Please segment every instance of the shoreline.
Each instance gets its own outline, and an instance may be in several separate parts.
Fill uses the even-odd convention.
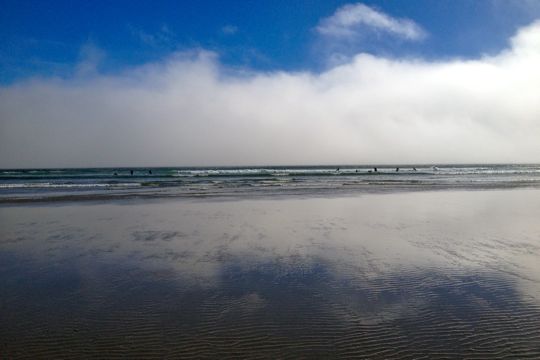
[[[157,192],[153,190],[147,191],[99,193],[87,194],[82,193],[58,195],[50,194],[42,196],[34,194],[26,196],[13,197],[7,196],[0,196],[0,207],[8,206],[56,203],[76,203],[97,202],[101,203],[113,201],[175,200],[208,201],[214,200],[221,201],[227,201],[256,199],[317,198],[350,197],[373,194],[414,193],[456,191],[483,191],[528,190],[540,190],[540,184],[502,184],[498,183],[473,185],[469,183],[461,185],[451,184],[453,185],[438,184],[413,186],[409,185],[366,185],[360,186],[344,185],[340,188],[296,189],[284,189],[274,190],[270,189],[258,190],[249,190],[243,189],[233,192],[220,191],[204,192],[188,192],[169,191]]]

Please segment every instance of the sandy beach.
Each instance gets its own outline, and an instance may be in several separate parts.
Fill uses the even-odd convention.
[[[524,0],[215,1],[35,1],[3,0],[0,15],[0,359],[518,359],[540,359],[540,1]]]
[[[332,197],[285,197],[278,199],[168,199],[95,202],[63,202],[0,206],[0,281],[2,288],[0,319],[0,353],[7,358],[140,357],[238,357],[263,358],[333,357],[392,358],[538,358],[540,354],[540,190],[533,190],[419,192]]]

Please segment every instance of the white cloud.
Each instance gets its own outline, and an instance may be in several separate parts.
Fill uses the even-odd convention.
[[[86,76],[95,75],[98,71],[99,66],[102,62],[105,57],[105,52],[98,47],[94,44],[89,42],[82,46],[79,52],[79,62],[76,68],[76,73],[80,76]]]
[[[132,69],[116,76],[98,76],[69,79],[36,79],[0,88],[0,167],[69,166],[202,165],[266,164],[504,162],[540,162],[540,21],[520,30],[512,39],[510,47],[498,55],[476,59],[432,62],[422,60],[392,59],[363,54],[320,74],[309,73],[240,71],[223,67],[214,54],[202,51],[176,55],[163,62]]]
[[[331,16],[322,20],[317,27],[317,31],[321,34],[326,36],[352,38],[360,35],[363,30],[368,29],[383,32],[408,40],[416,41],[425,38],[426,33],[421,27],[411,20],[407,19],[394,18],[361,3],[355,4],[348,4],[341,7]]]
[[[170,46],[174,43],[176,35],[166,24],[163,24],[158,31],[151,33],[147,32],[142,29],[129,25],[128,24],[128,29],[132,35],[136,38],[142,43],[150,47],[156,48],[166,46]]]
[[[226,25],[221,28],[222,33],[226,35],[233,35],[238,32],[238,27],[233,25]]]

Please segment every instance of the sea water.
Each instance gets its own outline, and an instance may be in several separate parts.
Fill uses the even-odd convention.
[[[261,195],[298,194],[303,195],[366,192],[391,192],[403,190],[468,189],[482,189],[528,187],[540,187],[540,165],[531,164],[493,165],[380,165],[344,166],[340,165],[326,166],[220,167],[100,168],[58,169],[0,169],[0,202],[64,199],[89,199],[152,196],[194,196]]]

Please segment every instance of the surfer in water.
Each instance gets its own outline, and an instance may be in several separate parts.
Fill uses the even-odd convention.
[[[133,175],[134,173],[134,171],[132,170],[130,170],[130,174]]]
[[[378,172],[377,166],[376,168],[375,166],[373,171],[375,172]]]
[[[399,171],[399,167],[397,167],[395,171],[398,172]]]

